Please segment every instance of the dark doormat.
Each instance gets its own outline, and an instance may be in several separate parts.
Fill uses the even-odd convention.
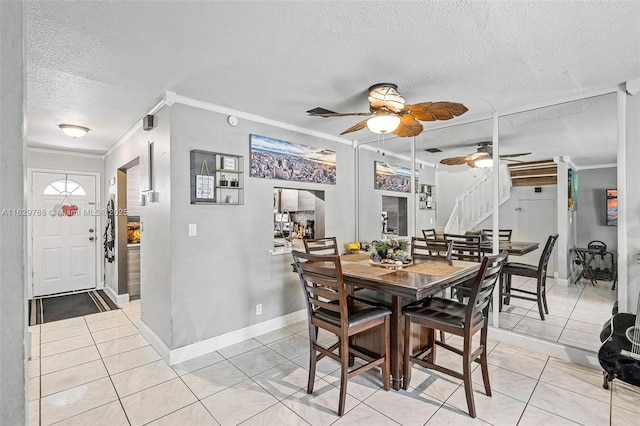
[[[60,296],[33,299],[29,305],[30,311],[30,325],[34,325],[56,321],[117,309],[117,307],[102,290],[91,291]]]

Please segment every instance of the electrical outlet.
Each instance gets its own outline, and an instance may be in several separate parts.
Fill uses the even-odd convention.
[[[189,224],[189,231],[188,235],[191,236],[196,236],[197,234],[197,224]]]
[[[262,315],[262,304],[257,304],[256,307],[256,315]]]

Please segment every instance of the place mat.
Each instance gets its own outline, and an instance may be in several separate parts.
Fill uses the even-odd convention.
[[[404,271],[413,272],[435,276],[444,276],[458,271],[464,269],[461,267],[452,266],[445,263],[423,263],[403,268]]]
[[[348,263],[343,265],[342,266],[342,271],[348,273],[355,274],[367,277],[376,277],[391,273],[395,271],[390,269],[384,268],[374,267],[369,265],[365,265],[354,263]]]
[[[357,262],[369,259],[370,255],[369,254],[357,253],[352,253],[354,254],[349,254],[341,255],[340,257],[341,261],[350,262]]]

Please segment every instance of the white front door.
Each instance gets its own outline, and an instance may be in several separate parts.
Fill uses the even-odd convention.
[[[556,215],[555,200],[549,199],[518,199],[518,226],[512,238],[515,241],[524,241],[537,242],[540,244],[539,249],[518,258],[511,257],[511,261],[537,265],[547,240],[549,236],[556,233]],[[553,273],[557,271],[556,262],[557,246],[552,253],[547,271],[547,275],[553,276]]]
[[[100,242],[97,226],[96,197],[96,177],[91,175],[39,172],[33,171],[32,176],[31,196],[32,204],[30,215],[32,235],[32,257],[33,297],[86,289],[96,288],[96,270],[97,246]]]

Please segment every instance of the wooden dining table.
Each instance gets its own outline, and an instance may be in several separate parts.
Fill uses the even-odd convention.
[[[445,261],[433,260],[420,260],[411,265],[395,270],[373,265],[369,262],[369,254],[349,254],[341,256],[341,265],[345,284],[370,290],[390,297],[390,308],[392,312],[390,335],[392,388],[398,391],[402,385],[403,331],[402,310],[403,304],[428,297],[458,283],[463,282],[476,275],[480,267],[479,263],[453,260],[451,264]],[[355,296],[360,296],[362,292],[357,292]]]
[[[531,252],[539,248],[540,243],[536,242],[508,241],[499,241],[499,251],[506,250],[509,255],[521,256]],[[481,250],[486,253],[491,253],[493,249],[493,242],[491,241],[481,242]]]

